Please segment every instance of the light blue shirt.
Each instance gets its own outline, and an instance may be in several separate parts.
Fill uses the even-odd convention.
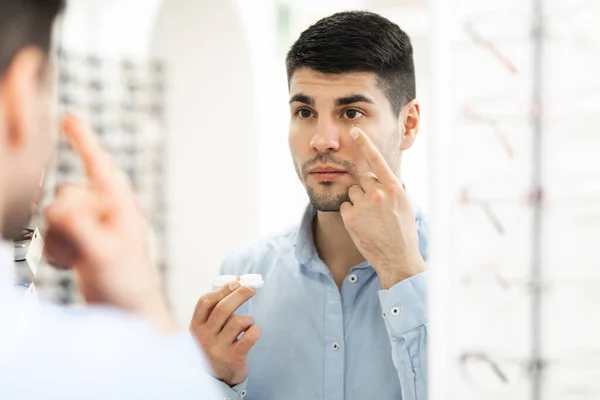
[[[187,399],[202,400],[223,399],[223,395],[208,371],[208,367],[198,347],[188,333],[167,337],[160,335],[148,324],[140,318],[106,307],[69,308],[40,304],[32,297],[25,297],[14,290],[7,273],[7,268],[13,261],[5,251],[0,257],[0,399],[12,400],[29,399],[94,400],[119,399],[127,400],[140,399]]]
[[[232,389],[222,383],[229,399],[262,400],[368,400],[425,400],[427,396],[427,278],[425,272],[400,282],[388,290],[382,290],[377,275],[371,266],[365,262],[351,269],[339,291],[328,268],[318,256],[312,237],[312,224],[316,211],[309,206],[299,227],[285,234],[256,242],[243,247],[230,254],[223,263],[221,273],[237,275],[252,273],[262,274],[265,284],[238,312],[250,314],[262,329],[262,336],[249,355],[249,378]],[[424,220],[419,212],[416,218],[420,241],[420,248],[424,258],[427,245]]]

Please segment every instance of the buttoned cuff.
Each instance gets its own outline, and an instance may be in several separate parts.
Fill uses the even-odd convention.
[[[414,329],[427,324],[427,272],[423,272],[410,278],[403,280],[387,290],[379,290],[380,303],[382,307],[383,315],[390,337],[398,337]]]
[[[231,387],[224,382],[215,379],[223,394],[223,400],[237,400],[244,399],[247,393],[246,388],[247,384],[247,380],[245,380],[235,386]]]
[[[244,399],[246,395],[247,391],[246,392],[247,379],[232,387],[224,382],[213,377],[212,379],[216,381],[216,385],[220,390],[223,395],[222,400],[235,400]],[[184,335],[179,335],[185,337],[189,343],[193,343],[196,351],[204,355],[204,353],[201,349],[201,347],[194,336],[188,332]],[[206,373],[212,376],[212,369],[206,358],[202,357],[203,362]]]

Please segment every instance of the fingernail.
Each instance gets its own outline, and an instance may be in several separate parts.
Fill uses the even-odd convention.
[[[64,131],[68,131],[69,129],[73,127],[74,119],[76,118],[73,114],[69,113],[68,113],[64,115],[62,122],[62,128]]]
[[[360,129],[356,127],[352,127],[350,130],[350,135],[353,139],[357,139],[359,137],[360,133]]]
[[[234,281],[228,284],[228,288],[233,291],[240,287],[240,283],[238,281]]]

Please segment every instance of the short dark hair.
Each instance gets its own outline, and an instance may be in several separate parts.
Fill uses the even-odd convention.
[[[64,7],[64,0],[0,0],[0,78],[4,75],[15,56],[24,48],[28,46],[34,46],[46,53],[49,53],[53,22]]]
[[[409,37],[398,25],[375,13],[362,11],[349,11],[335,14],[320,20],[303,32],[288,52],[286,61],[288,85],[295,71],[301,68],[313,69],[322,73],[337,74],[352,72],[372,72],[377,75],[379,85],[383,88],[395,114],[399,114],[402,106],[416,97],[414,64],[412,44]]]

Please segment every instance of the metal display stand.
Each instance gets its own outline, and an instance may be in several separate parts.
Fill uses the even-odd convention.
[[[591,149],[599,143],[595,132],[600,100],[600,79],[596,71],[600,61],[600,31],[592,15],[600,15],[600,6],[597,2],[548,0],[489,2],[464,0],[452,3],[452,29],[448,33],[452,56],[452,66],[434,66],[452,69],[450,105],[453,124],[443,134],[452,135],[449,163],[445,165],[434,164],[433,174],[450,175],[451,206],[442,217],[450,221],[444,237],[440,235],[431,244],[450,248],[444,261],[438,259],[434,269],[449,269],[455,284],[448,292],[451,316],[436,321],[447,321],[449,356],[446,399],[485,400],[588,400],[600,398],[600,347],[598,340],[600,325],[585,322],[595,311],[600,264],[593,252],[593,238],[600,238],[600,213],[597,205],[600,198],[600,164]],[[437,364],[436,353],[431,354],[437,378],[441,376]]]
[[[56,49],[59,112],[72,112],[82,117],[91,124],[101,142],[129,177],[143,211],[150,222],[152,230],[151,245],[155,263],[164,277],[167,271],[165,219],[166,215],[165,194],[165,141],[164,132],[163,64],[158,61],[132,60],[125,59],[115,60],[103,59],[93,55],[77,54],[64,49]],[[65,140],[61,138],[55,171],[47,171],[42,208],[52,200],[56,186],[66,182],[80,181],[84,178],[81,162],[68,146]],[[73,303],[79,301],[77,287],[72,273],[42,267],[36,279],[36,285],[41,296],[60,303]]]

